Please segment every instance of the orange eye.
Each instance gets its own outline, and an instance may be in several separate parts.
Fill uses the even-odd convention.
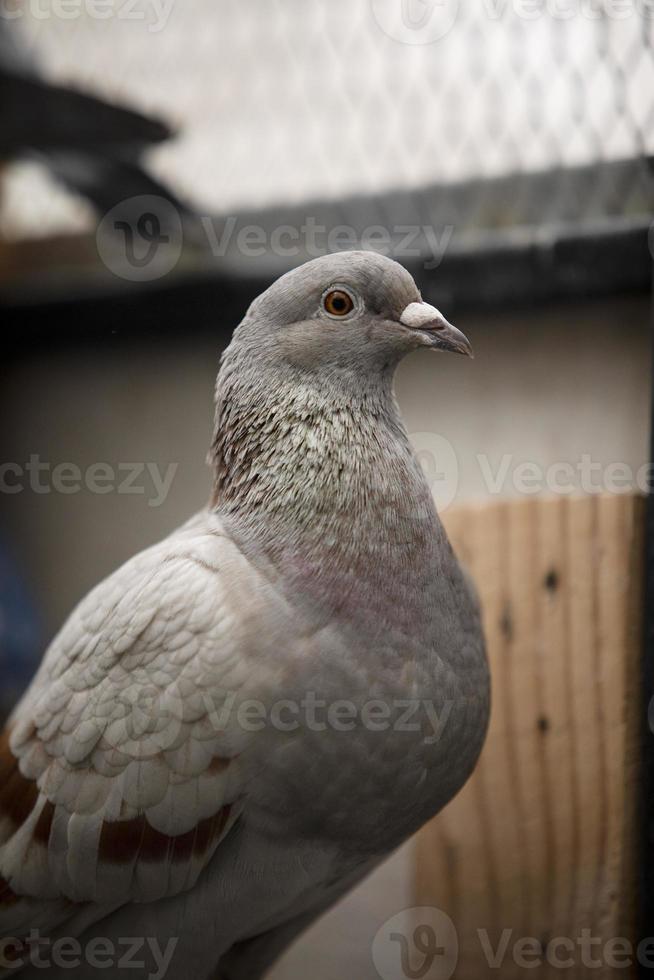
[[[343,290],[333,290],[326,294],[323,300],[323,306],[327,313],[336,317],[343,317],[349,314],[354,308],[354,304],[353,300],[349,294]]]

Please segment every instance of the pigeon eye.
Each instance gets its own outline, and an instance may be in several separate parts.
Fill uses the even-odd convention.
[[[323,299],[323,306],[326,312],[332,316],[337,317],[343,317],[349,314],[354,308],[354,302],[351,296],[344,290],[336,289],[328,292]]]

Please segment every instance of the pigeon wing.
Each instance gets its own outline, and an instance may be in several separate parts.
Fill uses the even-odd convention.
[[[75,610],[53,642],[32,685],[14,713],[0,741],[0,925],[15,934],[22,923],[34,924],[43,901],[49,906],[48,922],[70,915],[70,907],[89,902],[105,906],[151,901],[190,889],[243,808],[245,791],[238,758],[245,747],[242,732],[221,723],[221,706],[262,672],[257,656],[271,639],[278,600],[268,581],[262,581],[228,538],[214,530],[179,534],[135,557],[92,591]],[[266,629],[258,617],[269,615]]]

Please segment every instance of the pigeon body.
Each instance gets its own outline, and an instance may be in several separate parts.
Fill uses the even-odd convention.
[[[82,600],[50,647],[35,680],[10,719],[0,747],[0,936],[15,937],[14,959],[25,963],[25,938],[33,928],[46,937],[76,937],[83,951],[98,938],[146,937],[142,976],[155,975],[158,955],[171,976],[258,980],[294,936],[450,800],[471,773],[483,742],[488,719],[489,683],[478,606],[435,512],[430,492],[402,424],[392,389],[393,370],[404,354],[420,347],[470,352],[466,339],[421,299],[412,277],[391,259],[357,251],[319,258],[284,276],[253,303],[221,362],[216,391],[216,429],[210,455],[215,477],[211,504],[168,538],[129,561]],[[77,968],[52,966],[49,977],[95,976],[88,961]],[[106,978],[124,975],[115,964],[96,972]],[[43,972],[27,961],[21,977]]]

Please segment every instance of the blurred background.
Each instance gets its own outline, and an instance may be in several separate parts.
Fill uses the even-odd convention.
[[[248,0],[6,0],[0,3],[0,293],[4,351],[0,406],[2,457],[0,476],[0,646],[3,710],[7,710],[70,608],[89,588],[131,554],[167,533],[208,500],[209,474],[204,462],[212,425],[212,388],[220,354],[251,299],[284,270],[322,252],[362,246],[390,253],[412,271],[424,295],[470,336],[477,356],[473,364],[413,355],[399,369],[396,395],[442,510],[493,498],[647,490],[654,190],[654,3],[635,0]],[[307,934],[276,968],[275,980],[375,978],[371,940],[385,919],[412,903],[412,843]]]

